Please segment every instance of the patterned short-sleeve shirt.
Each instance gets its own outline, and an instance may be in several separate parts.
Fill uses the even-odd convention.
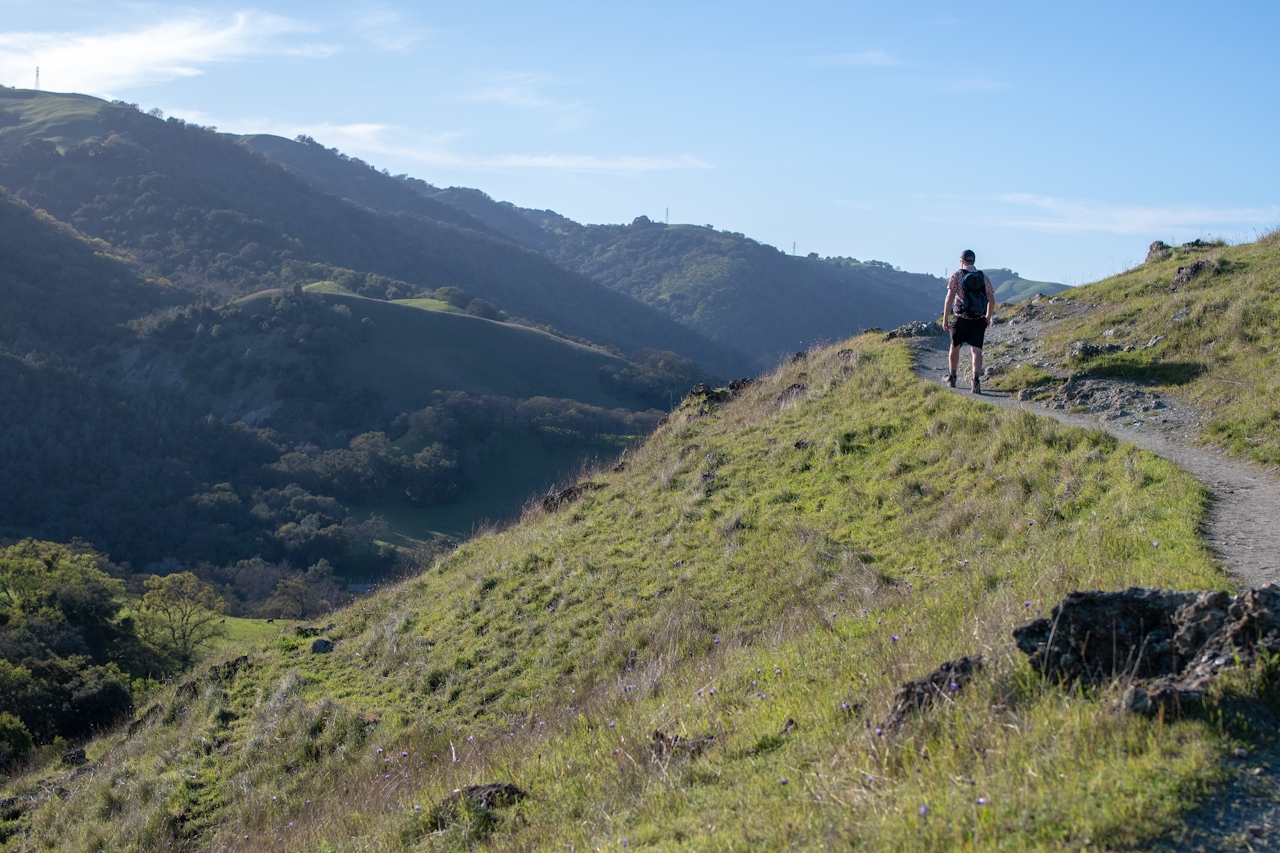
[[[964,297],[962,281],[963,275],[968,272],[973,272],[977,269],[972,265],[966,265],[951,274],[948,283],[948,295],[952,302],[953,312],[957,315],[961,315],[964,304]],[[990,305],[995,305],[995,293],[991,279],[983,272],[985,282],[987,299]]]

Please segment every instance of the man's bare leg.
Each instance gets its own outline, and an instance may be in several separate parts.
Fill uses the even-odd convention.
[[[973,375],[978,376],[982,370],[983,362],[983,349],[978,347],[971,347],[973,368]],[[958,363],[958,348],[956,351]],[[954,373],[955,367],[952,368]]]
[[[954,375],[957,371],[959,360],[961,347],[958,345],[952,345],[949,352],[949,361],[950,373]]]

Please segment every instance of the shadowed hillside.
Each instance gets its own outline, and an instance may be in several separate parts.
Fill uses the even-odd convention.
[[[428,290],[454,285],[514,315],[630,353],[641,348],[670,349],[724,371],[734,363],[726,351],[655,310],[572,273],[451,208],[425,200],[389,213],[349,202],[311,186],[222,133],[173,119],[163,120],[128,106],[83,97],[0,89],[0,186],[87,234],[133,253],[153,275],[227,295],[292,284],[296,264],[323,264],[385,276]]]

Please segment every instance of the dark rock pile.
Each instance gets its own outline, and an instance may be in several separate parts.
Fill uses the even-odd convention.
[[[1201,260],[1185,266],[1179,267],[1172,281],[1172,285],[1177,286],[1189,283],[1210,266],[1208,262]]]
[[[905,683],[897,694],[890,712],[882,728],[890,732],[897,730],[914,714],[940,701],[953,697],[966,686],[986,663],[982,655],[973,655],[944,663],[929,675]]]
[[[943,335],[945,330],[935,321],[912,321],[892,330],[885,334],[885,341],[900,338],[923,337],[931,337]]]
[[[1172,249],[1162,241],[1158,240],[1150,244],[1148,254],[1144,263],[1150,263],[1164,260],[1170,256]]]
[[[1215,674],[1226,667],[1254,663],[1260,650],[1280,653],[1280,587],[1270,585],[1233,597],[1222,591],[1187,592],[1134,588],[1120,592],[1072,592],[1046,617],[1014,630],[1014,641],[1039,673],[1066,682],[1098,683],[1121,677],[1131,681],[1120,702],[1125,710],[1148,715],[1201,702]]]
[[[461,818],[465,811],[473,815],[486,813],[493,809],[514,805],[527,797],[525,791],[510,783],[492,783],[456,789],[436,805],[430,815],[430,821],[436,831],[443,830]]]

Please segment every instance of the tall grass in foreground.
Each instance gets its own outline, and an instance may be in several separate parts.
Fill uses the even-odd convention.
[[[1207,495],[1171,464],[1105,436],[955,397],[912,377],[907,347],[863,337],[782,368],[721,408],[688,402],[618,471],[599,471],[579,502],[469,543],[422,575],[337,615],[334,654],[312,655],[306,638],[287,635],[253,649],[250,663],[231,678],[207,675],[176,691],[131,738],[121,733],[90,745],[97,770],[75,778],[52,769],[11,783],[12,791],[45,780],[72,789],[11,829],[10,849],[179,849],[313,851],[622,849],[1106,849],[1137,843],[1168,828],[1216,779],[1227,730],[1198,718],[1150,721],[1114,714],[1105,688],[1088,694],[1039,681],[1011,649],[1010,628],[1042,614],[1068,590],[1148,585],[1197,589],[1230,585],[1198,538]],[[895,733],[878,732],[897,686],[948,659],[980,651],[991,661],[978,682]],[[432,805],[459,785],[515,781],[530,797],[509,809],[469,811],[441,830],[432,819]],[[713,741],[700,755],[654,753],[653,731]]]

